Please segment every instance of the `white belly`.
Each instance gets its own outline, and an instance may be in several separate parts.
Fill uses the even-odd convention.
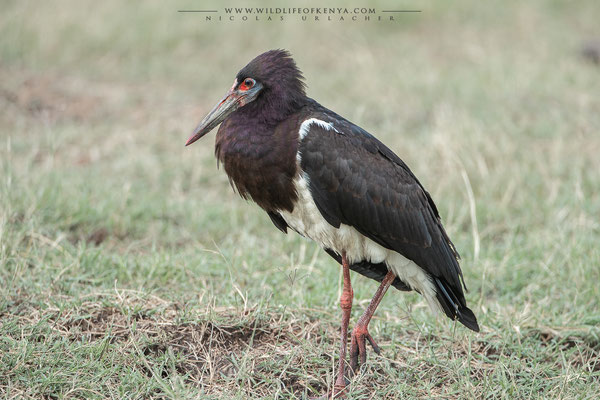
[[[329,248],[340,254],[345,253],[350,263],[365,261],[376,263],[385,262],[389,270],[393,271],[396,276],[412,288],[420,292],[434,311],[440,310],[440,306],[436,298],[436,291],[428,275],[412,261],[394,251],[386,249],[360,233],[353,227],[342,224],[338,229],[329,224],[322,216],[312,198],[307,180],[304,176],[300,176],[294,181],[298,195],[298,199],[292,212],[283,211],[279,212],[290,228],[320,244],[324,248]]]

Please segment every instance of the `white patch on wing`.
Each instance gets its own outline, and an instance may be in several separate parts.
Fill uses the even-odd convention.
[[[294,181],[295,187],[298,194],[298,199],[292,212],[284,211],[278,211],[289,226],[298,233],[313,240],[318,243],[324,248],[329,248],[340,254],[345,251],[350,264],[365,260],[374,263],[385,262],[389,270],[393,271],[395,275],[412,288],[420,292],[425,298],[431,309],[435,312],[441,311],[441,307],[436,297],[436,291],[433,284],[427,274],[412,261],[394,251],[386,249],[360,233],[354,228],[348,225],[341,224],[339,228],[335,228],[324,219],[317,207],[310,192],[307,174],[301,173]],[[297,155],[298,161],[300,163],[300,154]],[[312,120],[307,120],[303,125]]]
[[[299,132],[299,142],[301,142],[308,133],[310,129],[310,124],[315,124],[326,130],[332,130],[339,133],[339,132],[333,125],[333,123],[324,121],[316,118],[311,118],[306,120],[301,124]],[[299,151],[296,156],[298,164],[300,166],[301,157]]]
[[[299,139],[300,141],[305,137],[309,130],[310,124],[314,124],[318,125],[324,129],[329,130],[333,130],[338,132],[333,125],[333,123],[324,121],[316,118],[311,118],[306,120],[301,124],[299,132]]]

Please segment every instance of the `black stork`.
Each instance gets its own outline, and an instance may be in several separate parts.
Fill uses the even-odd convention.
[[[340,361],[333,394],[337,397],[344,394],[346,387],[345,377],[347,333],[353,298],[349,269],[381,283],[369,305],[351,333],[350,366],[354,372],[358,365],[366,363],[366,340],[378,354],[379,348],[366,328],[388,287],[392,286],[402,291],[415,290],[423,296],[431,308],[475,331],[480,331],[474,313],[467,307],[463,291],[464,282],[459,264],[459,255],[444,229],[437,209],[431,197],[408,167],[395,153],[366,131],[306,96],[302,75],[288,51],[271,50],[256,57],[238,73],[229,92],[200,123],[185,145],[190,145],[221,124],[216,137],[215,152],[218,162],[222,163],[233,187],[245,199],[251,199],[265,210],[276,227],[286,234],[288,228],[315,241],[343,267],[343,289],[340,301],[342,312]]]

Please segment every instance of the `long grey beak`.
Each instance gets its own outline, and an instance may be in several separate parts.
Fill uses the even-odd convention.
[[[195,129],[193,134],[186,142],[185,147],[190,145],[208,133],[219,124],[228,116],[233,112],[240,107],[240,96],[235,93],[232,88],[227,94],[204,118]]]

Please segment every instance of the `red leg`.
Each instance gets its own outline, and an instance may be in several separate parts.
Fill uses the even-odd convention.
[[[366,340],[368,340],[376,353],[379,354],[380,350],[368,331],[368,325],[376,309],[380,303],[387,290],[396,277],[393,272],[389,271],[384,278],[367,308],[363,314],[359,319],[351,334],[351,347],[350,351],[351,367],[354,372],[356,371],[358,364],[358,358],[360,354],[360,362],[363,366],[366,362]]]
[[[348,328],[349,322],[353,299],[353,290],[351,284],[350,277],[349,264],[344,251],[342,257],[343,287],[340,299],[340,306],[342,310],[342,320],[340,333],[341,339],[341,343],[338,373],[333,390],[333,398],[335,399],[343,397],[346,393],[346,384],[345,377],[346,361],[347,339]],[[325,395],[314,399],[316,400],[323,400],[331,398],[329,392]]]
[[[336,381],[334,385],[334,398],[344,395],[346,386],[345,377],[347,336],[349,321],[353,299],[353,290],[351,284],[349,266],[345,251],[342,255],[343,281],[343,288],[340,300],[340,306],[342,310],[342,319],[340,335],[341,339],[341,343],[338,373]]]

